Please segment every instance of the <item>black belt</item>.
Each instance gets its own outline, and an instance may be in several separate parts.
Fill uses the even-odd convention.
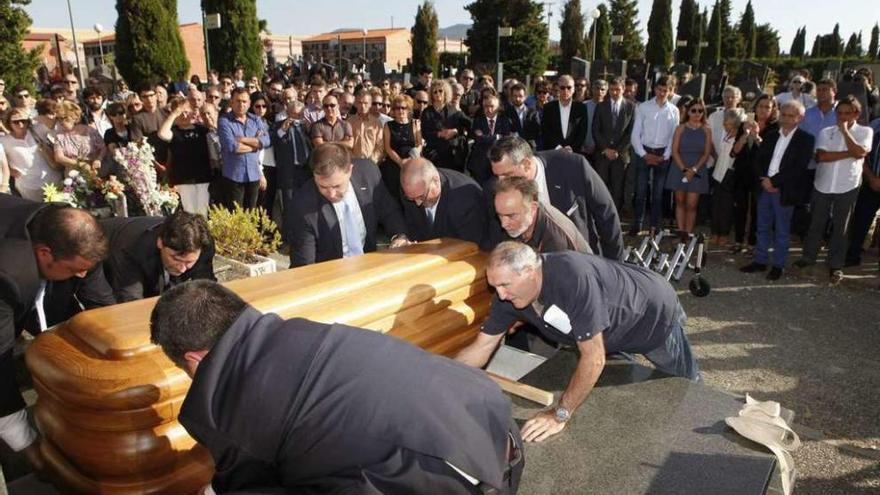
[[[664,154],[666,149],[665,147],[659,148],[642,147],[648,153],[654,154],[657,155],[662,155]]]

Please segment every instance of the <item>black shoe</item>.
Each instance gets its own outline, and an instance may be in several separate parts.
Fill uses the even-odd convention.
[[[754,262],[740,268],[740,271],[744,273],[749,273],[762,272],[767,270],[767,265],[760,263]]]
[[[798,268],[805,268],[810,266],[815,265],[815,262],[804,258],[803,258],[796,260],[792,265]]]
[[[777,266],[773,266],[770,270],[768,274],[767,274],[765,279],[773,281],[780,279],[783,273],[783,269]]]

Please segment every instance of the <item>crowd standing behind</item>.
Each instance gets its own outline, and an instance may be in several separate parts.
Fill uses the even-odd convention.
[[[503,81],[498,91],[491,76],[464,69],[454,78],[436,79],[430,70],[420,70],[411,86],[392,79],[368,80],[358,73],[343,80],[323,69],[302,75],[297,67],[282,67],[261,79],[247,76],[241,67],[226,75],[211,71],[205,81],[179,73],[172,84],[141,84],[133,91],[120,80],[107,93],[92,83],[83,89],[72,73],[35,95],[23,85],[12,88],[1,98],[0,191],[40,201],[44,184],[59,184],[68,170],[84,164],[105,175],[120,171],[113,157],[118,148],[143,140],[154,146],[158,179],[176,187],[184,210],[205,215],[211,203],[264,208],[281,223],[284,242],[291,245],[297,220],[289,217],[296,196],[309,185],[311,152],[329,142],[342,145],[353,159],[378,165],[382,184],[402,212],[411,199],[402,193],[401,176],[406,161],[421,156],[440,169],[465,173],[484,189],[495,187],[490,151],[498,141],[510,135],[524,139],[535,152],[556,150],[584,157],[608,191],[619,216],[629,219],[629,235],[652,233],[663,227],[693,234],[704,220],[717,247],[756,257],[745,269],[755,271],[768,264],[783,271],[789,233],[805,241],[804,255],[794,265],[803,268],[815,263],[823,241],[828,241],[831,282],[839,282],[842,267],[861,262],[861,248],[878,207],[880,165],[874,137],[880,124],[874,119],[878,96],[870,70],[846,75],[844,80],[865,85],[863,98],[838,97],[838,84],[829,78],[813,82],[805,71],[794,72],[777,95],[761,94],[747,102],[737,86],[723,87],[721,105],[713,111],[702,100],[675,93],[679,81],[672,75],[656,78],[647,101],[638,102],[639,83],[632,79],[536,78],[531,88],[516,80]],[[790,102],[797,102],[797,127],[815,142],[802,172],[779,171],[792,157],[779,119]],[[771,263],[764,256],[769,234],[774,236],[778,258]],[[570,220],[575,212],[560,207]],[[770,200],[782,191],[779,205]]]

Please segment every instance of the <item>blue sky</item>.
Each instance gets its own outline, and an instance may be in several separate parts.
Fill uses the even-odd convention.
[[[258,16],[269,20],[269,29],[275,34],[315,34],[343,27],[363,28],[384,28],[393,25],[397,27],[408,27],[412,25],[419,0],[333,0],[326,2],[295,0],[257,0]],[[811,46],[814,36],[819,33],[830,33],[835,22],[839,22],[845,40],[852,31],[862,30],[866,49],[871,29],[880,18],[880,10],[872,0],[753,0],[758,23],[770,22],[782,35],[781,48],[787,52],[797,28],[807,25],[807,50]],[[76,27],[89,28],[97,22],[112,30],[116,17],[115,0],[70,0]],[[62,27],[69,26],[66,2],[62,0],[34,0],[25,8],[37,27]],[[470,22],[470,17],[464,7],[472,0],[434,0],[441,27]],[[199,0],[178,0],[179,19],[182,23],[200,21]],[[558,25],[564,0],[555,0],[548,8],[553,12],[551,37],[558,39]],[[643,38],[652,0],[639,0],[639,17]],[[734,15],[737,20],[748,0],[732,0]],[[588,0],[581,0],[585,13],[591,10],[600,2]],[[677,10],[680,0],[673,0],[673,20],[677,22]],[[702,5],[711,6],[714,0],[697,0]],[[867,14],[874,11],[874,18]]]

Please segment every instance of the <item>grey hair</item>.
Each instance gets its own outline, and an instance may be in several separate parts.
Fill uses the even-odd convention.
[[[737,128],[745,121],[745,113],[743,109],[737,108],[725,110],[723,114],[723,118],[722,122],[732,121]]]
[[[488,268],[501,267],[506,267],[515,273],[520,274],[527,268],[535,270],[542,266],[542,260],[540,256],[532,247],[517,241],[506,241],[501,243],[490,253],[488,263]]]
[[[741,90],[737,86],[729,85],[723,89],[722,94],[722,95],[730,93],[733,93],[737,98],[742,99],[742,95]]]
[[[519,166],[524,160],[533,156],[533,152],[531,147],[527,141],[516,135],[510,135],[501,138],[496,141],[489,150],[489,156],[490,162],[495,163],[502,161],[506,155],[510,158],[514,165]]]
[[[430,180],[435,177],[439,177],[439,173],[433,163],[429,160],[425,158],[413,158],[405,161],[401,173],[401,180],[402,184],[407,186],[419,183],[423,183],[427,185]]]
[[[805,116],[805,107],[802,102],[798,100],[793,99],[783,103],[780,107],[780,112],[787,107],[791,107],[795,108],[798,112],[799,116]]]

